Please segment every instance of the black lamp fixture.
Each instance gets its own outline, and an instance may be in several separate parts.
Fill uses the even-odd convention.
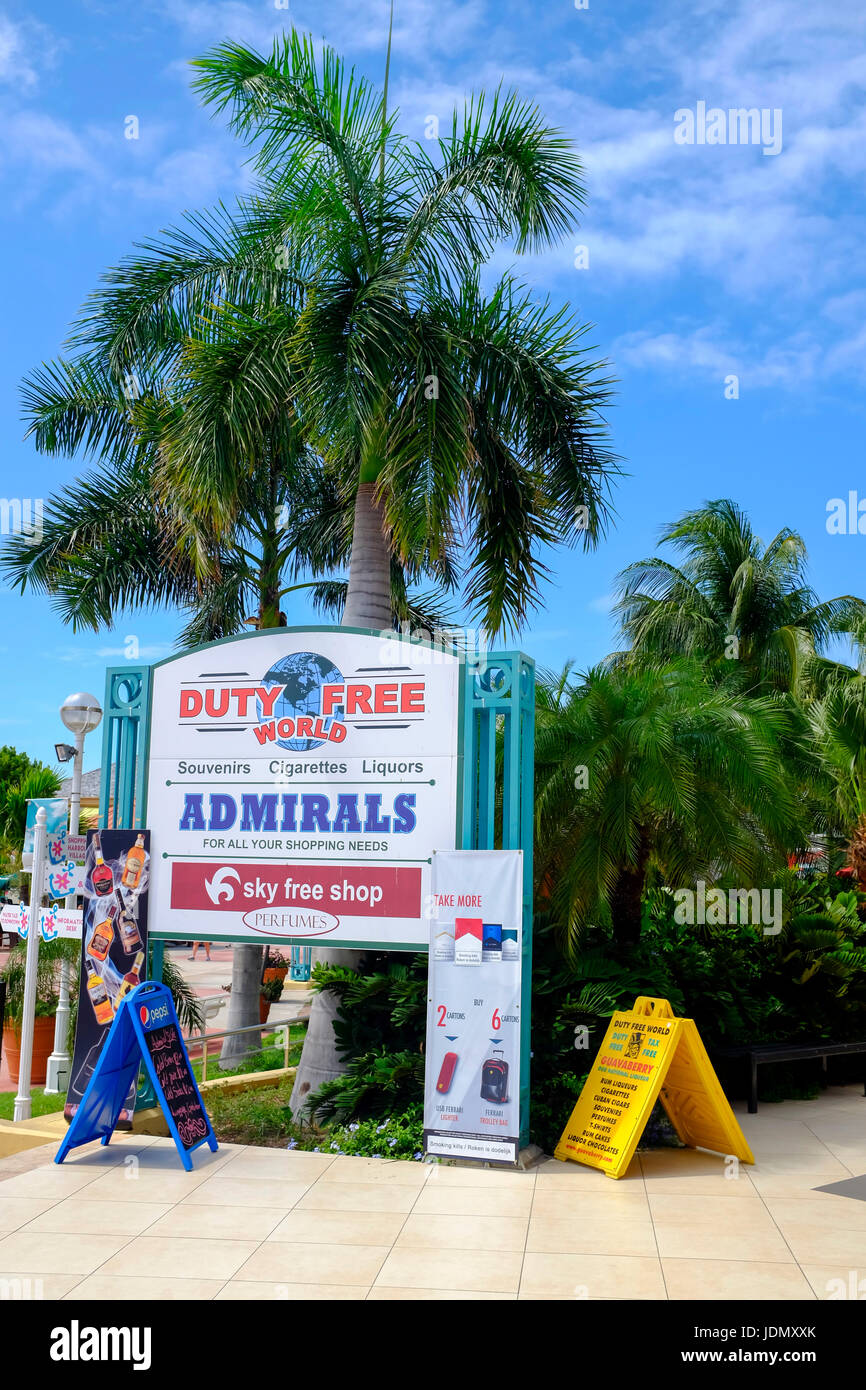
[[[55,746],[55,753],[59,762],[64,763],[74,759],[76,752],[75,746],[64,743],[57,743]]]

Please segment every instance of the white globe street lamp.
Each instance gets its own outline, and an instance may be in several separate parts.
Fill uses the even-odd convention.
[[[86,734],[97,728],[102,718],[103,711],[96,697],[86,692],[76,692],[66,698],[60,708],[60,716],[66,728],[75,735],[75,743],[69,811],[69,835],[78,835],[79,823],[84,741]],[[69,1014],[69,963],[63,959],[61,966],[58,1006],[56,1015],[53,1052],[48,1059],[45,1092],[53,1095],[65,1088],[70,1062],[66,1048]],[[67,896],[65,904],[67,909],[74,910],[76,905],[76,893]]]

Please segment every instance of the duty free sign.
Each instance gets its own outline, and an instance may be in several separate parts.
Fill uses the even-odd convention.
[[[146,817],[153,828],[151,895],[156,938],[271,939],[296,944],[323,939],[342,946],[382,945],[395,950],[425,948],[433,851],[454,848],[457,822],[459,699],[462,668],[458,656],[368,634],[331,628],[258,634],[202,648],[153,667]]]

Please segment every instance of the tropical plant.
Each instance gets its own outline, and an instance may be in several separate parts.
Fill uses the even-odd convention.
[[[28,800],[35,798],[45,798],[56,797],[60,790],[60,779],[56,771],[34,761],[18,780],[0,786],[0,834],[4,843],[3,858],[10,869],[20,865],[20,857],[25,835]]]
[[[854,675],[831,681],[823,697],[810,703],[808,714],[819,761],[832,786],[835,815],[833,821],[849,844],[849,861],[859,885],[866,890],[866,677]]]
[[[320,60],[310,42],[295,32],[276,42],[268,58],[230,42],[199,58],[196,86],[208,104],[230,111],[232,129],[253,148],[261,187],[247,208],[243,237],[257,258],[264,247],[296,266],[307,288],[296,335],[274,328],[273,348],[296,373],[305,418],[344,495],[354,501],[353,554],[344,622],[379,629],[391,625],[388,570],[391,556],[448,561],[461,514],[470,557],[469,599],[492,631],[523,618],[541,575],[540,549],[555,539],[595,540],[605,517],[605,487],[613,465],[599,413],[609,394],[582,344],[582,329],[565,313],[536,302],[508,278],[486,299],[480,292],[475,269],[502,240],[522,251],[547,245],[571,229],[584,200],[580,165],[570,143],[513,93],[471,99],[436,146],[436,158],[397,131],[397,113],[387,110],[387,75],[382,95],[324,46]],[[192,417],[183,424],[175,465],[197,503],[216,511],[232,496],[233,477],[202,466],[201,433]]]
[[[436,159],[398,133],[396,113],[387,111],[387,79],[381,96],[325,46],[319,61],[310,42],[294,33],[275,44],[269,58],[227,43],[198,60],[198,88],[211,105],[230,110],[232,128],[254,148],[262,188],[248,209],[244,233],[254,257],[265,247],[297,269],[307,289],[295,334],[273,322],[268,360],[295,370],[304,420],[342,496],[353,505],[352,551],[343,623],[381,631],[392,623],[389,575],[393,561],[424,563],[443,576],[453,573],[461,539],[468,558],[467,601],[491,632],[520,622],[538,595],[544,546],[566,539],[592,544],[605,524],[607,484],[614,467],[600,414],[609,390],[583,345],[583,330],[564,310],[552,311],[507,277],[485,298],[476,269],[500,240],[520,251],[550,243],[572,227],[584,199],[579,162],[567,141],[513,93],[471,99],[436,148]],[[169,465],[181,495],[216,518],[230,502],[234,484],[230,472],[203,466],[203,435],[192,415],[182,423]],[[339,1068],[328,1002],[321,992],[315,1000],[296,1087],[299,1103]],[[262,386],[271,399],[274,376]]]
[[[567,938],[573,945],[590,922],[609,924],[617,942],[634,942],[640,936],[643,898],[652,870],[670,887],[694,885],[698,874],[711,881],[730,871],[740,884],[758,883],[806,840],[795,790],[780,756],[780,744],[791,732],[786,705],[769,696],[747,698],[707,679],[700,665],[682,660],[665,664],[645,663],[594,669],[573,681],[568,667],[559,678],[541,682],[538,689],[536,747],[536,859],[539,893],[557,909]]]
[[[823,654],[833,634],[860,632],[866,611],[863,601],[849,594],[821,602],[806,580],[807,554],[803,538],[788,528],[782,528],[766,547],[754,533],[747,515],[730,498],[710,502],[662,529],[661,541],[685,556],[680,567],[657,555],[628,566],[618,578],[618,611],[624,635],[632,651],[664,659],[679,656],[699,657],[727,677],[740,670],[745,687],[755,692],[796,691],[807,666]]]
[[[36,1017],[53,1016],[56,1011],[59,995],[58,965],[64,960],[77,969],[80,953],[79,944],[74,941],[56,940],[52,942],[41,942],[37,961],[36,980],[35,1013]],[[20,940],[12,947],[0,976],[6,983],[6,1025],[19,1030],[21,1025],[24,1005],[27,949],[27,940]]]

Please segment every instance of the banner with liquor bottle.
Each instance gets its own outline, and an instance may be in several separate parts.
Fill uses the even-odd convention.
[[[440,852],[433,855],[426,1044],[424,1127],[425,1150],[428,1154],[515,1165],[519,1154],[523,864],[521,851],[481,851]]]
[[[88,832],[85,856],[82,950],[75,1044],[64,1116],[69,1123],[82,1100],[120,1002],[146,977],[147,945],[147,915],[151,835],[148,830],[106,829]],[[135,1099],[134,1080],[118,1123],[120,1128],[130,1128]]]

